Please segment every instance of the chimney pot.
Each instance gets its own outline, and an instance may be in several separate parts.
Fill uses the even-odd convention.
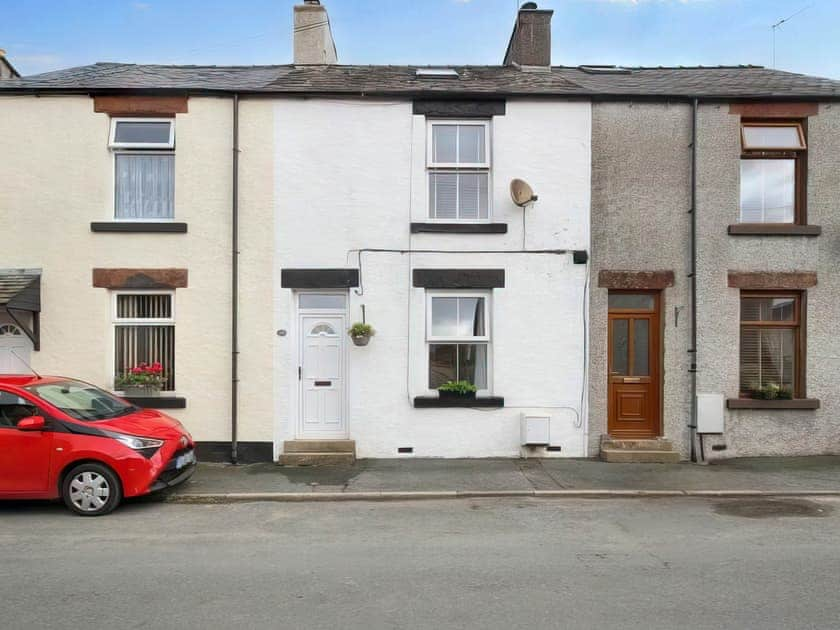
[[[504,59],[504,65],[549,68],[551,64],[551,19],[553,14],[552,10],[539,9],[536,2],[525,2],[519,9],[514,27]]]

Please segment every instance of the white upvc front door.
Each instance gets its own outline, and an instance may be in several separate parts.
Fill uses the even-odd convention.
[[[347,431],[345,413],[345,344],[347,336],[345,332],[345,317],[343,313],[301,313],[299,319],[300,360],[299,369],[300,393],[298,437],[305,439],[324,438],[345,438]]]
[[[31,352],[33,348],[32,342],[16,324],[0,319],[0,374],[28,374],[30,370],[29,365]]]

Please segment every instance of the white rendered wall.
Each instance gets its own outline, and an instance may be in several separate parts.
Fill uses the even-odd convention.
[[[295,438],[297,404],[297,344],[292,291],[279,287],[282,268],[357,267],[359,248],[462,250],[500,250],[505,253],[367,253],[362,256],[363,295],[351,289],[349,321],[360,321],[362,303],[377,333],[368,347],[358,348],[348,342],[348,428],[360,457],[397,457],[397,447],[413,447],[415,456],[471,457],[519,456],[520,415],[524,411],[552,414],[552,434],[562,447],[561,456],[585,456],[586,412],[580,409],[585,382],[584,317],[586,265],[572,265],[571,254],[507,253],[523,249],[522,211],[510,202],[508,181],[517,176],[531,183],[540,199],[527,213],[525,249],[589,249],[590,103],[508,101],[506,115],[492,119],[492,220],[509,223],[506,235],[410,235],[409,223],[426,219],[425,118],[411,114],[411,103],[304,99],[277,101],[274,107],[275,246],[274,271],[274,326],[292,334],[274,337],[275,449],[279,452],[283,440]],[[493,290],[491,301],[492,394],[505,397],[504,409],[414,409],[412,397],[426,394],[425,290],[411,287],[412,268],[505,268],[507,287]]]

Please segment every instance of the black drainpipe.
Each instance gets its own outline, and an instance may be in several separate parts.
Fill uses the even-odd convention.
[[[697,166],[697,125],[698,99],[694,98],[692,104],[691,159],[691,233],[690,237],[691,257],[689,278],[691,283],[691,338],[689,351],[690,356],[691,392],[691,417],[689,426],[690,430],[690,456],[692,463],[697,461],[695,444],[696,440],[697,418],[697,297],[697,231],[696,211],[697,207],[696,190]]]
[[[231,437],[231,460],[232,464],[238,464],[238,336],[238,267],[239,245],[238,175],[239,157],[239,93],[233,93],[233,148],[232,171],[232,258],[231,295]]]

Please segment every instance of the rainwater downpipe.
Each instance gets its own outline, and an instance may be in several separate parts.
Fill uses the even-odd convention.
[[[697,432],[697,221],[696,217],[697,207],[696,181],[697,177],[697,127],[698,99],[694,98],[692,102],[691,159],[691,207],[690,211],[691,217],[690,242],[691,256],[689,277],[691,284],[691,323],[689,357],[690,355],[690,366],[689,371],[691,376],[690,397],[690,458],[692,462],[696,462],[697,458],[695,445]]]
[[[231,307],[231,461],[234,465],[238,464],[238,342],[238,296],[239,214],[238,202],[239,172],[239,94],[234,92],[232,101],[233,109],[232,129],[233,134],[232,163],[232,242]]]

